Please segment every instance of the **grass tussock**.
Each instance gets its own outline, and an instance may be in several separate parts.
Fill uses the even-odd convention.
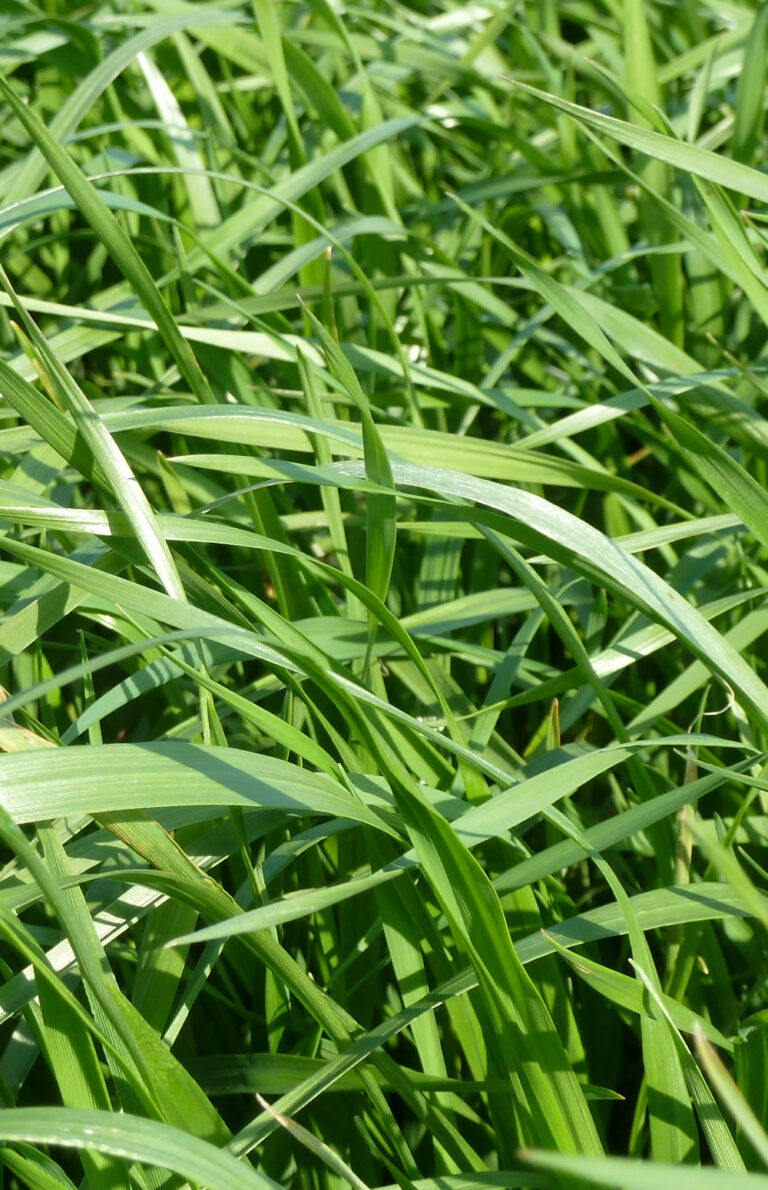
[[[332,4],[142,2],[85,6],[13,0],[0,17],[0,682],[0,1181],[7,1190],[287,1189],[756,1190],[768,1186],[767,870],[768,866],[768,420],[765,113],[768,7],[690,3]]]

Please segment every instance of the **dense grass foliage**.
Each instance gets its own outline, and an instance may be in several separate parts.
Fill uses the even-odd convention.
[[[739,3],[551,0],[472,4],[142,0],[75,6],[60,0],[7,0],[0,18],[0,395],[0,749],[0,1179],[5,1190],[204,1188],[471,1190],[607,1186],[646,1190],[768,1187],[768,898],[768,495],[765,99],[768,8]]]

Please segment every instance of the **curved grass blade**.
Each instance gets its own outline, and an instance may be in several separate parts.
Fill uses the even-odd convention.
[[[27,132],[76,203],[81,213],[102,241],[154,321],[187,382],[202,403],[215,405],[216,399],[188,344],[180,332],[173,316],[150,273],[130,239],[102,200],[98,192],[29,106],[23,103],[7,80],[0,75],[0,95]]]
[[[19,301],[4,270],[0,266],[0,281],[9,295],[35,351],[61,400],[73,419],[77,432],[90,452],[95,464],[108,481],[112,496],[123,509],[137,540],[148,557],[168,595],[183,601],[186,596],[169,548],[158,527],[146,496],[116,442],[96,413],[91,403],[58,358]]]
[[[188,1133],[148,1119],[122,1114],[83,1109],[48,1107],[25,1107],[2,1112],[0,1116],[0,1138],[9,1142],[22,1142],[96,1151],[169,1170],[206,1186],[211,1190],[277,1190],[279,1184],[228,1153]]]
[[[741,163],[656,131],[633,125],[611,116],[604,115],[537,89],[515,80],[515,88],[558,109],[624,145],[637,150],[653,158],[742,194],[768,202],[768,179],[764,173]]]
[[[701,1168],[688,1168],[656,1162],[644,1162],[632,1159],[572,1157],[567,1155],[526,1150],[519,1153],[521,1161],[529,1163],[536,1169],[547,1170],[557,1175],[568,1175],[582,1179],[591,1186],[625,1190],[768,1190],[768,1175]]]

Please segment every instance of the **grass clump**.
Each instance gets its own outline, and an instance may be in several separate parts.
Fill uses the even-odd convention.
[[[170,1187],[469,1190],[605,1186],[665,1190],[766,1187],[768,706],[763,638],[768,624],[765,216],[766,9],[698,4],[329,5],[134,3],[85,7],[13,3],[1,19],[0,596],[0,840],[0,1159],[5,1187],[165,1190]]]

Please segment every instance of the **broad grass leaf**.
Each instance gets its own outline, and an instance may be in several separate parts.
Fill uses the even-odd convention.
[[[757,1173],[735,1172],[709,1168],[688,1168],[656,1162],[644,1162],[630,1159],[612,1158],[597,1159],[572,1157],[562,1154],[528,1151],[520,1153],[521,1159],[538,1169],[547,1170],[557,1175],[567,1174],[584,1179],[587,1184],[598,1187],[620,1187],[624,1190],[768,1190],[768,1176]]]
[[[278,1184],[227,1152],[191,1134],[155,1121],[125,1114],[61,1107],[26,1107],[3,1113],[0,1122],[0,1139],[10,1142],[16,1141],[97,1151],[175,1172],[186,1178],[202,1183],[211,1190],[275,1190]]]
[[[277,759],[231,748],[205,747],[189,743],[168,741],[142,745],[108,744],[81,749],[46,750],[44,764],[35,751],[4,757],[2,769],[2,804],[9,815],[18,823],[53,819],[67,814],[155,808],[189,803],[282,809],[287,814],[319,813],[336,817],[348,814],[372,827],[378,826],[378,816],[331,778]]]

